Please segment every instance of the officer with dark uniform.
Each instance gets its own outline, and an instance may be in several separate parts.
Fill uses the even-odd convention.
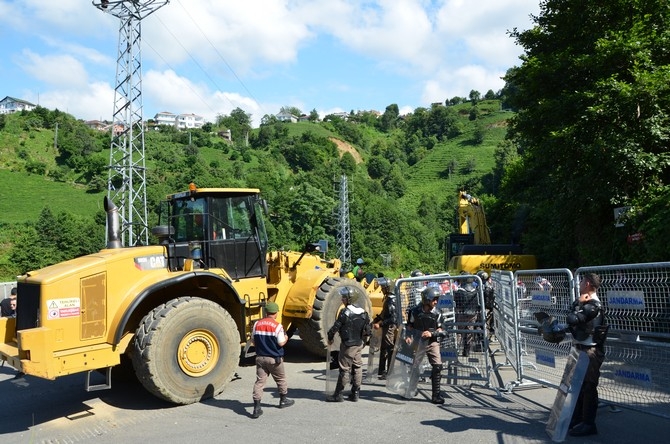
[[[376,316],[373,325],[374,329],[382,328],[382,340],[380,350],[380,357],[378,375],[379,379],[384,380],[386,378],[390,363],[395,342],[395,338],[397,327],[397,317],[396,298],[392,288],[390,280],[384,277],[376,279],[381,288],[384,295],[382,310],[380,314]]]
[[[407,325],[408,329],[414,329],[422,332],[421,337],[421,341],[428,341],[426,349],[426,354],[432,367],[431,375],[432,385],[432,395],[431,402],[435,404],[444,404],[445,400],[441,397],[440,388],[442,365],[439,339],[443,337],[445,333],[442,329],[442,313],[436,308],[440,294],[439,288],[430,286],[423,289],[421,293],[421,304],[415,307],[410,310]],[[410,344],[412,339],[410,335],[406,340]]]
[[[465,331],[474,331],[480,310],[479,299],[477,290],[474,284],[473,278],[465,278],[454,294],[456,314],[456,322],[460,324],[458,328]],[[461,333],[462,349],[462,357],[469,357],[472,339],[474,335],[473,333]]]
[[[355,402],[359,400],[359,393],[362,382],[362,350],[371,331],[369,314],[364,309],[358,306],[359,296],[357,292],[349,287],[342,287],[339,292],[345,309],[341,310],[336,321],[327,333],[329,344],[333,344],[334,334],[339,333],[341,341],[338,361],[339,373],[334,394],[325,400],[329,402],[343,402],[342,392],[349,382],[350,376],[352,380],[352,386],[350,395],[348,399]]]
[[[575,348],[586,353],[589,359],[589,363],[569,428],[569,435],[574,436],[585,436],[598,434],[595,422],[598,405],[598,394],[597,390],[600,374],[600,368],[604,360],[604,345],[608,328],[605,324],[605,312],[596,293],[602,281],[596,273],[587,273],[581,279],[579,287],[580,293],[579,299],[573,303],[572,312],[567,315],[566,320],[569,330],[573,337],[573,344]]]

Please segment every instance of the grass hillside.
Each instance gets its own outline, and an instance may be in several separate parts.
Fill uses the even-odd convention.
[[[54,149],[55,125],[45,121],[50,117],[64,118],[62,114],[44,112],[40,115],[8,115],[0,119],[0,180],[5,186],[0,189],[0,271],[9,269],[8,255],[20,226],[36,221],[46,205],[55,214],[65,211],[78,216],[91,217],[101,209],[105,191],[93,192],[86,175],[87,166],[108,160],[109,135],[88,129],[68,115],[58,134],[59,150]],[[422,143],[411,148],[422,151],[411,164],[399,160],[404,192],[400,198],[387,197],[398,210],[414,221],[420,201],[434,202],[437,208],[456,208],[458,190],[464,188],[476,195],[480,191],[482,179],[493,172],[495,149],[505,137],[507,121],[513,113],[501,111],[498,100],[478,102],[478,118],[471,120],[472,104],[466,103],[450,107],[455,116],[458,135],[451,138],[421,138]],[[219,171],[208,186],[215,186],[220,181],[243,184],[246,172],[259,168],[267,172],[268,157],[289,148],[291,142],[283,141],[271,148],[249,148],[242,145],[228,145],[216,136],[207,133],[162,131],[146,133],[148,194],[155,199],[184,188],[193,177],[199,177],[206,172]],[[314,135],[305,140],[326,139],[334,141],[340,153],[348,152],[353,155],[358,177],[367,177],[368,160],[381,158],[377,146],[393,147],[409,154],[404,130],[396,128],[390,132],[379,132],[374,118],[366,123],[349,122],[338,126],[331,122],[303,122],[288,124],[280,129],[296,140],[307,131]],[[380,248],[387,248],[388,235],[380,235],[373,222],[371,227],[357,226],[358,249],[370,250],[356,253],[376,257]],[[303,171],[293,172],[280,160],[276,167],[284,172],[272,178],[274,184],[291,174],[313,184],[320,183],[325,194],[336,200],[335,190],[327,189],[332,169],[310,177]],[[88,147],[65,165],[61,146]],[[397,254],[412,262],[417,259],[407,255],[406,247],[398,247]],[[329,162],[333,152],[324,150],[320,155],[322,162]],[[404,246],[414,244],[417,240],[407,239],[395,243]],[[402,230],[398,227],[397,233],[414,233],[416,228]],[[451,220],[449,213],[441,212],[436,216]],[[366,214],[358,224],[365,224],[371,214]],[[445,234],[435,232],[433,238],[440,240]],[[98,174],[105,177],[103,187],[107,183],[103,167]],[[161,179],[163,183],[152,183],[151,178]],[[432,258],[441,257],[440,253],[432,252]],[[263,173],[254,173],[263,182]],[[375,237],[375,242],[367,238],[368,233]],[[380,191],[378,184],[369,188]],[[424,263],[432,268],[439,265]],[[44,126],[37,122],[42,117]],[[320,145],[310,149],[321,150]]]
[[[95,213],[98,209],[102,209],[104,193],[87,193],[84,187],[48,180],[42,177],[24,172],[16,172],[0,168],[0,181],[4,186],[0,188],[0,223],[24,223],[35,220],[44,207],[48,206],[56,211],[66,210],[74,214],[85,216],[89,216]]]

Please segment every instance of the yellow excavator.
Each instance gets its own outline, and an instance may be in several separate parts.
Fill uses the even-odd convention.
[[[460,191],[458,208],[459,226],[459,232],[450,234],[447,244],[446,253],[447,268],[450,273],[457,274],[464,271],[470,274],[474,274],[481,269],[489,272],[493,269],[510,271],[514,272],[519,269],[537,269],[537,262],[535,256],[523,254],[521,246],[516,244],[492,244],[484,210],[479,200],[464,191]]]

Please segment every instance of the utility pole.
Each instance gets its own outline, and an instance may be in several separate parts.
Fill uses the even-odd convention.
[[[129,246],[148,243],[148,233],[144,128],[142,96],[141,53],[141,20],[167,4],[170,0],[93,0],[92,4],[102,11],[119,18],[119,30],[118,51],[112,127],[108,181],[108,196],[119,209],[122,230],[121,237],[122,245]]]
[[[349,206],[348,193],[348,183],[346,175],[342,175],[339,182],[335,182],[339,200],[339,205],[337,213],[338,222],[337,231],[337,246],[339,257],[342,263],[342,267],[346,269],[351,266],[350,233]]]

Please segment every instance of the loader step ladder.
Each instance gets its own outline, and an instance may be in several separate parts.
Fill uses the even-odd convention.
[[[91,382],[91,375],[93,372],[97,372],[97,370],[89,370],[86,375],[85,385],[85,389],[87,392],[100,390],[111,389],[111,373],[112,367],[106,367],[105,370],[105,382],[100,384],[96,384],[92,385]]]

